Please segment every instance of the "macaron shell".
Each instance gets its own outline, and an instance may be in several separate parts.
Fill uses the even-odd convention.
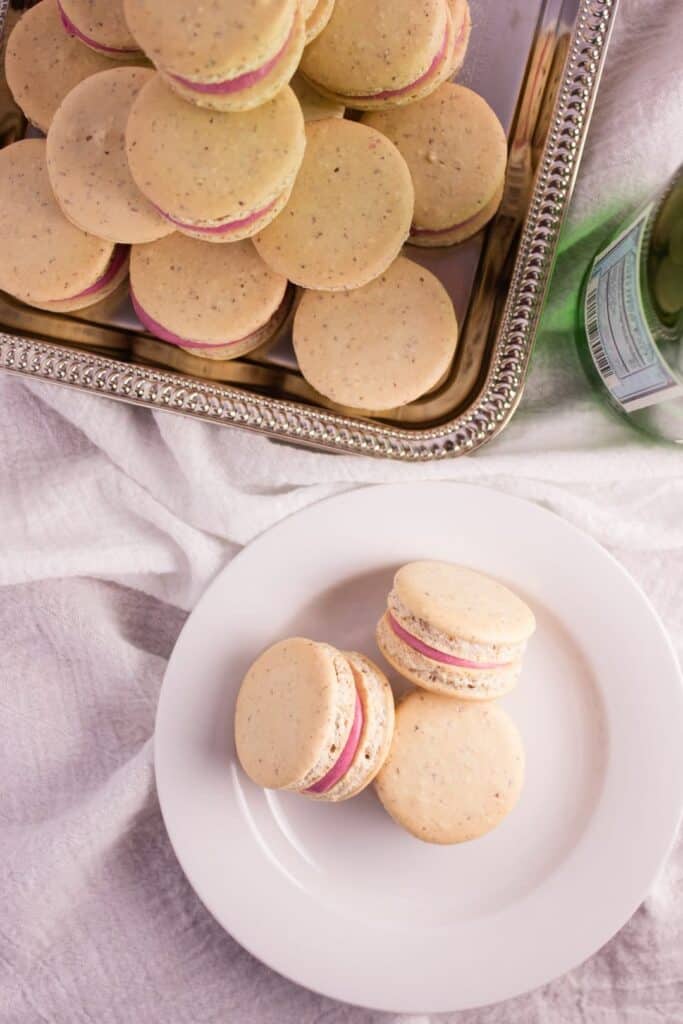
[[[427,97],[409,106],[365,114],[362,120],[387,136],[400,151],[409,167],[415,190],[414,227],[432,230],[450,229],[482,213],[498,194],[504,177],[507,157],[507,139],[498,118],[483,98],[464,86],[447,82]]]
[[[329,22],[333,12],[335,0],[309,0],[308,6],[310,13],[306,15],[306,44],[311,42],[320,35]]]
[[[532,611],[524,601],[497,580],[466,567],[446,562],[424,560],[407,564],[397,571],[394,581],[394,590],[403,606],[419,619],[425,620],[433,629],[479,643],[488,644],[504,643],[509,644],[524,643],[534,631],[536,624]]]
[[[326,119],[306,125],[306,152],[289,201],[281,215],[255,237],[255,243],[266,262],[295,283],[310,289],[335,290],[357,288],[381,274],[397,256],[408,235],[413,212],[413,191],[408,168],[393,144],[374,129],[343,119]]]
[[[295,74],[302,55],[306,39],[306,26],[302,12],[298,10],[294,17],[293,27],[284,50],[268,73],[252,85],[233,92],[223,93],[200,91],[193,89],[166,72],[162,72],[167,83],[185,100],[205,108],[221,111],[243,111],[253,109],[274,98]]]
[[[389,89],[398,89],[415,81],[428,71],[444,40],[450,13],[445,0],[395,0],[388,6],[384,0],[336,0],[330,20],[324,30],[305,50],[301,65],[302,70],[313,82],[338,95],[349,96],[363,96]]]
[[[202,81],[232,78],[259,68],[273,58],[282,48],[290,34],[298,6],[297,0],[246,0],[193,5],[184,0],[124,0],[124,11],[130,29],[140,45],[158,68],[191,79]]]
[[[306,139],[301,108],[292,90],[285,86],[273,100],[250,111],[235,113],[219,113],[184,102],[157,74],[141,90],[132,106],[126,131],[127,154],[132,175],[139,188],[160,210],[190,225],[208,226],[227,220],[240,220],[272,203],[291,187],[303,158]]]
[[[395,821],[421,841],[440,844],[454,844],[480,837],[498,826],[517,804],[523,786],[525,757],[521,737],[510,717],[495,703],[470,704],[415,690],[398,705],[392,749],[375,783],[380,801]]]
[[[119,301],[123,301],[127,290],[128,260],[124,263],[118,271],[103,287],[99,288],[95,294],[84,295],[74,298],[49,302],[39,302],[18,294],[15,297],[35,308],[51,312],[65,313],[98,306],[117,292],[121,292]]]
[[[84,46],[64,31],[56,0],[43,0],[25,12],[14,27],[8,39],[5,60],[5,72],[8,85],[15,101],[29,121],[46,134],[56,110],[67,94],[79,83],[93,74],[117,66],[109,59]]]
[[[376,640],[379,648],[387,662],[403,677],[423,689],[461,700],[470,701],[487,701],[501,697],[510,692],[518,683],[521,671],[521,660],[516,660],[501,668],[489,669],[473,669],[445,664],[431,659],[403,642],[391,627],[386,613],[377,625]]]
[[[416,263],[401,257],[375,280],[361,288],[342,293],[304,292],[295,314],[293,332],[294,346],[301,372],[313,387],[336,404],[371,411],[388,410],[412,401],[435,385],[449,368],[456,349],[458,333],[457,321],[450,297],[436,277]]]
[[[394,728],[394,699],[390,684],[381,669],[368,658],[356,652],[343,652],[352,669],[355,683],[363,709],[363,728],[354,760],[343,778],[331,789],[322,794],[307,794],[314,798],[336,802],[352,798],[368,786],[377,775],[389,752]]]
[[[210,379],[216,379],[216,372],[221,365],[259,350],[265,353],[268,347],[272,346],[283,331],[290,318],[294,289],[289,287],[283,300],[273,314],[264,325],[240,341],[238,340],[226,345],[215,344],[189,348],[158,335],[152,327],[143,323],[143,327],[155,337],[156,350],[152,361],[194,376]],[[146,362],[146,354],[143,350],[139,355]]]
[[[173,228],[154,208],[136,186],[129,171],[125,148],[124,134],[129,111],[136,96],[142,87],[155,73],[149,69],[136,67],[116,67],[91,76],[72,90],[58,109],[48,134],[47,147],[48,172],[55,195],[65,215],[80,228],[105,239],[122,243],[138,243],[154,240],[172,232]]]
[[[154,320],[179,337],[200,343],[222,344],[243,339],[264,326],[277,311],[285,296],[288,281],[265,266],[249,239],[227,246],[216,246],[175,233],[158,241],[133,247],[131,251],[131,289],[137,301]]]
[[[124,51],[133,51],[139,48],[129,28],[124,15],[123,0],[58,0],[65,14],[83,34],[103,46]],[[110,57],[116,59],[116,53],[109,53]]]
[[[351,729],[356,703],[356,690],[351,670],[343,656],[332,647],[302,638],[293,638],[279,642],[261,654],[247,672],[237,698],[235,714],[235,739],[238,758],[245,771],[254,782],[267,788],[305,789],[323,777],[335,763]]]
[[[455,34],[449,69],[448,78],[452,78],[459,73],[464,63],[468,50],[472,25],[470,7],[466,0],[449,0],[449,3]]]
[[[0,288],[26,301],[40,303],[68,300],[89,287],[104,274],[113,253],[113,244],[81,231],[65,217],[55,199],[50,185],[45,158],[46,142],[42,139],[30,139],[15,143],[0,150],[0,179],[5,183],[0,193],[0,247],[4,253],[11,253],[13,258],[0,260]]]
[[[328,118],[343,118],[346,109],[343,104],[323,96],[300,74],[296,74],[289,84],[300,102],[305,122],[321,120]]]
[[[191,237],[212,244],[227,244],[250,238],[267,226],[280,214],[286,205],[291,194],[291,186],[286,189],[274,200],[267,205],[261,216],[249,217],[243,225],[232,226],[228,231],[209,231],[172,221],[168,221],[172,229]]]
[[[482,208],[480,212],[462,224],[449,230],[439,230],[434,233],[428,233],[411,232],[410,244],[421,247],[443,247],[458,244],[473,236],[485,227],[498,211],[504,194],[505,182],[501,181],[500,185],[492,199]]]
[[[466,32],[466,25],[462,26],[460,32],[456,29],[449,7],[446,17],[446,33],[440,49],[427,71],[410,84],[399,89],[389,89],[378,93],[364,96],[327,93],[330,98],[334,98],[352,108],[367,111],[389,109],[409,105],[427,96],[433,92],[455,72],[456,52],[462,41],[462,33]],[[460,56],[464,60],[464,50]],[[321,91],[325,92],[324,88],[320,86]]]

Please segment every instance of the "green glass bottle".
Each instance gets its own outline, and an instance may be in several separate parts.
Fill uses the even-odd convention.
[[[582,361],[591,380],[615,409],[636,426],[664,440],[683,443],[683,170],[682,166],[658,195],[643,206],[623,225],[610,243],[594,258],[584,282],[579,307],[578,345]]]

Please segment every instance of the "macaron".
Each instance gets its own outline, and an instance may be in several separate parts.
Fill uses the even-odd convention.
[[[247,110],[271,100],[290,80],[297,68],[305,42],[305,17],[298,0],[242,0],[238,3],[219,2],[188,5],[186,0],[124,0],[125,14],[135,38],[171,86],[189,102],[217,110]]]
[[[472,28],[470,8],[467,0],[448,0],[452,20],[456,29],[449,69],[448,78],[454,77],[462,68],[468,48]]]
[[[8,85],[15,101],[29,122],[46,134],[55,112],[66,95],[79,83],[91,75],[114,66],[110,59],[87,48],[63,30],[59,8],[56,0],[43,0],[23,13],[8,38],[5,61],[5,72]]]
[[[461,61],[469,27],[469,14],[466,5],[456,0],[396,0],[389,6],[382,0],[336,0],[329,22],[321,33],[307,47],[301,62],[301,70],[317,89],[352,108],[373,109],[410,103],[429,94],[453,72],[456,60]]]
[[[395,821],[419,840],[437,844],[454,844],[478,838],[496,828],[510,813],[518,801],[523,786],[525,761],[523,744],[517,728],[504,710],[497,703],[470,704],[417,690],[405,697],[396,710],[395,731],[390,753],[375,782],[376,792],[383,806]]]
[[[458,326],[451,299],[441,283],[433,274],[402,256],[377,278],[361,288],[343,292],[304,292],[295,313],[293,329],[294,348],[303,376],[318,392],[338,405],[366,411],[381,412],[407,404],[435,386],[449,369],[456,349]]]
[[[343,118],[346,109],[343,104],[323,96],[314,89],[302,75],[296,74],[290,84],[301,106],[305,122],[320,120],[328,118]]]
[[[305,18],[305,40],[307,45],[321,33],[328,23],[331,17],[334,6],[335,0],[301,0],[303,13]]]
[[[253,235],[271,221],[285,207],[302,161],[306,142],[303,115],[298,101],[289,86],[282,89],[275,98],[252,110],[233,113],[221,113],[186,103],[157,74],[141,89],[132,105],[126,131],[126,146],[130,172],[139,189],[172,225],[184,233],[212,242],[231,242]]]
[[[409,106],[365,113],[362,121],[386,135],[401,152],[410,170],[415,191],[415,208],[410,242],[423,246],[447,245],[462,241],[482,228],[494,215],[502,198],[507,156],[507,142],[505,133],[495,113],[482,97],[464,86],[446,82],[427,97]]]
[[[140,48],[130,31],[123,11],[123,0],[58,0],[62,23],[67,33],[88,47],[112,59],[126,59],[139,54]]]
[[[0,149],[0,248],[6,256],[0,262],[0,289],[32,305],[55,311],[68,311],[87,307],[111,294],[126,278],[128,267],[128,249],[82,231],[65,217],[54,197],[47,172],[45,139],[27,139]]]
[[[266,788],[293,790],[314,798],[335,802],[348,799],[367,787],[379,771],[390,748],[394,719],[394,701],[389,683],[379,668],[367,658],[355,652],[342,652],[327,644],[301,638],[285,639],[266,650],[248,670],[237,697],[235,716],[235,739],[238,758],[246,774],[257,784]]]
[[[302,287],[320,290],[340,290],[360,287],[379,275],[393,262],[408,236],[413,213],[413,187],[406,163],[394,145],[380,133],[370,127],[343,119],[327,119],[306,124],[306,152],[289,199],[280,215],[255,236],[255,243],[265,261],[277,271]]]
[[[517,682],[526,645],[535,628],[535,617],[524,601],[496,580],[465,567],[438,561],[417,561],[404,566],[396,573],[386,612],[378,624],[376,638],[384,657],[403,676],[419,686],[448,696],[472,700],[487,700],[498,697],[512,689]]]
[[[157,239],[173,232],[174,228],[138,189],[129,170],[125,146],[125,130],[130,108],[140,90],[155,74],[151,69],[136,67],[115,67],[88,77],[70,92],[55,114],[47,137],[47,162],[50,179],[56,198],[66,216],[82,229],[103,238],[122,243],[139,243]]]
[[[135,246],[131,249],[130,272],[131,299],[137,315],[144,327],[157,338],[205,358],[230,359],[243,355],[261,345],[275,333],[288,314],[287,279],[271,271],[263,262],[249,239],[220,247],[177,233],[157,241]]]

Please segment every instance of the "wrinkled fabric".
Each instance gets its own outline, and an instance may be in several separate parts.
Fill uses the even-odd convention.
[[[355,1024],[432,1024],[436,1017],[384,1015],[345,1006],[306,991],[260,965],[214,922],[185,881],[166,837],[157,802],[152,765],[155,707],[165,665],[186,616],[217,571],[260,531],[312,502],[364,483],[441,478],[481,483],[543,504],[586,531],[613,552],[644,588],[683,654],[683,467],[680,449],[651,443],[611,414],[589,389],[576,358],[573,325],[577,289],[588,260],[623,214],[663,182],[683,156],[682,5],[679,0],[624,0],[541,332],[521,409],[503,435],[473,457],[428,466],[407,466],[287,448],[259,437],[0,375],[0,734],[2,774],[0,789],[0,1020],[5,1024]],[[600,952],[570,974],[512,1002],[441,1018],[454,1024],[574,1024],[672,1024],[683,1021],[683,848],[679,844],[634,917]]]

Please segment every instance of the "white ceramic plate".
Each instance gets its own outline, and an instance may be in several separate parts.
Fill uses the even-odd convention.
[[[583,961],[609,939],[635,910],[671,847],[683,801],[683,693],[674,652],[650,604],[624,570],[591,539],[540,507],[485,489],[446,482],[360,489],[313,506],[284,521],[249,545],[215,580],[187,622],[169,664],[160,700],[156,733],[156,773],[162,812],[177,856],[197,894],[222,925],[253,954],[287,977],[328,996],[382,1010],[427,1012],[455,1010],[502,1000],[543,984]],[[504,703],[522,731],[527,751],[527,779],[520,803],[501,827],[478,841],[451,847],[428,846],[406,834],[387,817],[371,790],[342,805],[330,805],[253,786],[236,762],[232,734],[234,698],[249,662],[267,645],[288,635],[303,635],[379,657],[372,636],[396,567],[418,557],[451,560],[493,574],[519,591],[537,612],[538,630],[529,647],[520,686]]]

